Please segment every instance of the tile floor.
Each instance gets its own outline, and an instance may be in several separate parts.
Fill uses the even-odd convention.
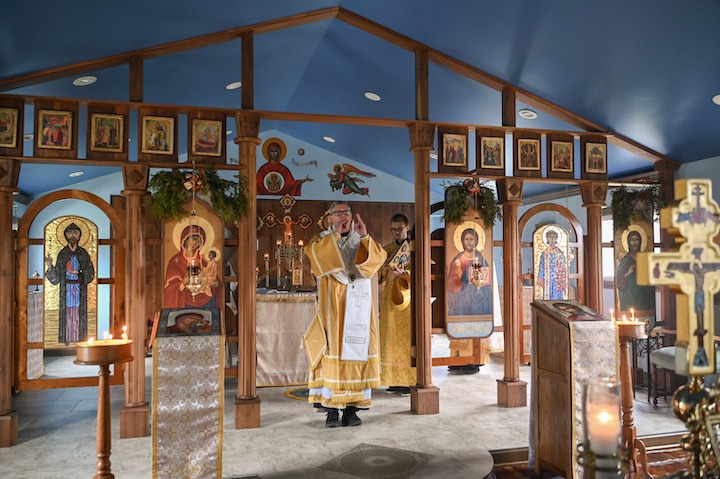
[[[364,423],[359,427],[324,428],[324,414],[314,412],[310,404],[285,396],[292,387],[272,387],[258,388],[261,405],[261,428],[235,430],[233,397],[237,392],[237,380],[226,380],[224,427],[223,477],[227,479],[244,477],[275,478],[358,478],[318,467],[362,443],[433,455],[423,469],[409,476],[413,479],[442,477],[448,479],[483,478],[491,472],[493,461],[489,451],[528,447],[529,408],[503,408],[497,406],[496,380],[503,377],[503,364],[495,357],[476,374],[468,375],[449,374],[446,367],[433,367],[433,384],[440,389],[440,414],[419,416],[410,412],[410,398],[384,393],[384,388],[375,390],[372,409],[359,413]],[[0,478],[60,479],[92,477],[96,472],[95,439],[97,400],[97,388],[74,388],[21,392],[13,397],[13,407],[19,412],[19,440],[15,446],[0,449]],[[111,390],[112,406],[112,472],[118,479],[151,478],[151,438],[119,439],[119,411],[124,399],[123,386],[113,386]],[[683,430],[683,424],[673,416],[669,403],[661,400],[657,408],[647,404],[647,394],[639,390],[635,403],[635,421],[639,436]],[[521,379],[530,383],[530,366],[521,366]],[[147,359],[147,389],[149,401],[151,361]]]

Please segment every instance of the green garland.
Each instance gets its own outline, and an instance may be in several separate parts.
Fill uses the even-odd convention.
[[[644,218],[652,218],[653,211],[658,212],[667,205],[667,201],[660,193],[656,186],[634,190],[628,190],[624,185],[613,191],[612,195],[611,206],[615,230],[624,231],[632,224]]]
[[[443,217],[446,223],[459,224],[471,208],[476,209],[479,213],[486,227],[493,227],[496,221],[502,219],[502,211],[495,198],[495,194],[493,190],[484,186],[475,178],[469,178],[459,183],[448,185],[445,205],[445,209]]]
[[[146,197],[146,206],[153,217],[166,221],[172,219],[178,220],[188,216],[188,212],[184,210],[183,205],[191,194],[189,189],[194,186],[192,177],[193,171],[183,171],[175,169],[171,171],[161,171],[151,177],[148,186],[151,195]],[[240,216],[246,213],[248,208],[248,200],[245,179],[241,177],[236,181],[224,180],[213,170],[196,170],[195,174],[201,187],[198,193],[208,195],[212,208],[218,212],[225,222],[233,224],[237,222]],[[186,187],[187,182],[191,183]]]

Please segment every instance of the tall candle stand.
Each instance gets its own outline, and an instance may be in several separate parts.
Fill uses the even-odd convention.
[[[292,285],[302,285],[304,244],[300,240],[296,245],[291,241],[284,244],[278,240],[276,244],[275,256],[277,272],[277,283],[279,287],[283,281],[286,287],[289,281]],[[296,278],[295,282],[292,278]],[[299,271],[295,272],[296,268]]]
[[[650,477],[648,466],[646,447],[644,443],[637,438],[637,431],[634,425],[633,406],[633,387],[631,366],[631,345],[633,340],[646,339],[645,323],[640,321],[617,321],[620,345],[620,367],[622,394],[621,398],[622,412],[622,442],[629,454],[630,470],[637,471],[638,458],[646,474]]]
[[[84,365],[96,365],[100,367],[99,380],[96,443],[97,457],[98,459],[96,473],[93,479],[114,478],[110,468],[111,438],[109,376],[109,365],[132,361],[132,341],[125,339],[113,339],[91,340],[76,343],[76,357],[75,364]]]

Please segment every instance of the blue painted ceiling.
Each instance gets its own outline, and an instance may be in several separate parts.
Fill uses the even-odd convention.
[[[343,17],[331,9],[325,19],[269,31],[258,31],[254,39],[254,103],[257,110],[346,115],[412,120],[415,116],[415,54],[342,19],[357,16],[490,75],[552,105],[681,164],[720,156],[720,107],[710,100],[720,92],[720,58],[714,50],[720,43],[720,1],[698,0],[691,3],[669,0],[608,0],[601,2],[581,0],[443,0],[277,0],[167,1],[149,0],[47,2],[39,0],[26,0],[5,5],[0,20],[0,92],[94,100],[128,101],[130,69],[125,65],[81,72],[99,77],[97,83],[80,89],[71,83],[79,74],[51,80],[42,77],[19,86],[13,81],[31,74],[296,15],[315,16],[318,10],[339,8],[350,15]],[[242,90],[226,91],[225,84],[240,80],[241,40],[232,40],[143,60],[144,102],[151,103],[240,109]],[[261,130],[277,130],[411,182],[413,174],[407,129],[397,128],[263,120]],[[429,119],[433,122],[501,126],[501,92],[431,61],[429,68]],[[30,196],[77,181],[118,171],[117,167],[83,168],[87,173],[76,180],[66,176],[78,165],[53,166],[26,163],[21,170],[21,193]],[[609,149],[609,175],[616,178],[653,169],[652,161],[612,144]],[[517,127],[581,131],[552,109],[536,104],[530,106],[540,115],[536,120],[517,119]],[[381,94],[381,102],[369,102],[363,95],[366,90]],[[336,138],[334,145],[322,141],[324,134]]]

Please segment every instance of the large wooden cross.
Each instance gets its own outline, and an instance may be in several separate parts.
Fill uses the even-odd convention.
[[[705,179],[682,179],[675,182],[675,201],[672,206],[662,209],[660,216],[661,226],[677,239],[670,252],[654,253],[639,253],[637,261],[637,280],[639,284],[654,285],[667,285],[677,293],[677,308],[676,373],[688,375],[702,375],[715,373],[715,362],[713,304],[713,294],[720,290],[720,248],[712,241],[720,230],[720,209],[712,197],[712,181]],[[662,312],[665,316],[671,312]]]

